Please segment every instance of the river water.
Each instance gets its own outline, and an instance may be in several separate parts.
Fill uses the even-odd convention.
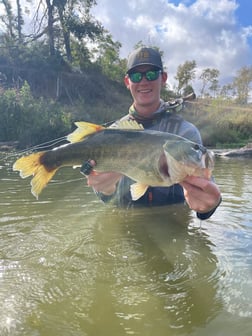
[[[30,194],[29,179],[22,180],[17,173],[10,170],[13,159],[1,160],[0,177],[0,336],[121,336],[126,335],[157,336],[193,335],[250,336],[252,328],[252,159],[228,159],[220,158],[216,160],[215,178],[222,191],[223,201],[217,212],[209,220],[200,222],[185,205],[145,209],[115,209],[110,205],[104,206],[86,185],[83,177],[74,169],[62,168],[37,200]]]

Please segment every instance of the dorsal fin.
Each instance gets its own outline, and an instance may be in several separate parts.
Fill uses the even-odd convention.
[[[112,126],[119,129],[132,129],[139,130],[139,129],[143,130],[144,128],[142,124],[140,124],[136,121],[132,119],[127,119],[129,120],[120,120],[117,122],[116,122],[115,126]]]
[[[87,136],[101,130],[105,129],[105,127],[100,125],[95,124],[81,121],[77,122],[74,123],[77,127],[74,131],[67,136],[67,140],[72,143],[78,142],[81,141]],[[119,121],[110,128],[125,129],[129,129],[142,130],[144,129],[142,125],[138,123],[134,120],[123,120]]]
[[[103,126],[91,123],[85,122],[79,121],[81,122],[75,122],[75,124],[77,127],[74,131],[67,136],[67,140],[72,143],[78,142],[81,141],[87,136],[103,129],[105,128]]]

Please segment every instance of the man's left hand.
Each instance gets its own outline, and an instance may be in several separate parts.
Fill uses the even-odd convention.
[[[204,178],[192,176],[187,176],[184,181],[180,183],[184,190],[185,199],[189,207],[193,210],[199,213],[206,213],[212,210],[217,207],[220,202],[221,198],[221,194],[219,189],[217,185],[212,181],[208,180]]]

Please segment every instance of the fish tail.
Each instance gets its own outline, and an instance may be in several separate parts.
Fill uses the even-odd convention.
[[[14,171],[19,171],[22,178],[25,178],[33,175],[34,176],[31,181],[31,187],[32,185],[31,191],[34,196],[38,199],[38,197],[41,192],[52,178],[58,169],[58,167],[49,170],[42,162],[41,164],[41,159],[46,152],[37,152],[39,153],[34,153],[28,156],[21,157],[14,163],[13,168]]]
[[[78,142],[83,140],[83,139],[89,135],[104,129],[105,127],[91,123],[85,122],[75,122],[75,124],[77,127],[74,131],[67,136],[67,140],[72,143]]]

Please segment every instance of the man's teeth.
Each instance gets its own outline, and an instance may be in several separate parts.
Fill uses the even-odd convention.
[[[144,89],[146,90],[139,90],[139,92],[143,93],[147,93],[152,91],[148,89]]]

